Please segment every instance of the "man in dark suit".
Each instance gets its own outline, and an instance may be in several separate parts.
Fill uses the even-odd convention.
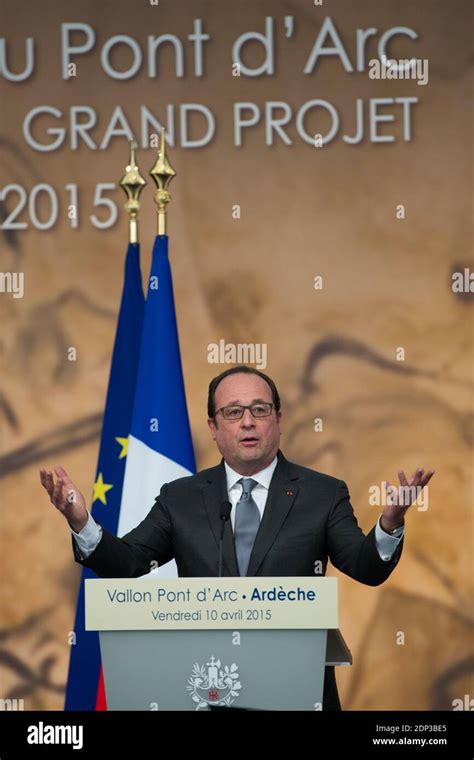
[[[336,568],[362,583],[375,586],[387,579],[399,561],[403,544],[404,515],[414,496],[431,478],[433,472],[415,471],[411,483],[399,472],[401,487],[410,489],[400,499],[399,490],[392,488],[393,502],[386,505],[377,523],[366,536],[358,526],[345,482],[287,461],[279,447],[281,411],[279,394],[272,379],[255,369],[240,365],[224,372],[210,382],[208,400],[208,425],[222,457],[219,465],[165,484],[146,518],[134,529],[119,539],[96,523],[86,509],[85,500],[62,467],[56,467],[56,484],[50,471],[40,470],[41,481],[56,508],[64,514],[73,532],[74,559],[104,577],[135,577],[146,574],[154,567],[175,558],[179,575],[185,577],[217,576],[222,504],[230,501],[230,525],[226,524],[224,532],[222,574],[228,576],[309,576],[325,574],[328,558]],[[326,667],[323,709],[341,710],[333,667]]]

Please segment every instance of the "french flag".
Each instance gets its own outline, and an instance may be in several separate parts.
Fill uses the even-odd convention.
[[[129,442],[118,531],[120,537],[138,525],[150,510],[163,484],[196,473],[195,460],[186,402],[173,293],[172,275],[168,255],[168,235],[158,235],[155,240],[147,296],[141,348],[130,437]],[[176,563],[172,560],[159,569],[149,568],[155,574],[172,577],[177,575]]]

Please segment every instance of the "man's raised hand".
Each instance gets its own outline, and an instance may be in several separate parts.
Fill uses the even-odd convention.
[[[388,532],[403,525],[405,514],[410,506],[417,500],[418,496],[431,479],[435,470],[430,470],[425,473],[424,469],[418,468],[413,474],[410,481],[407,480],[404,471],[399,470],[398,474],[400,485],[399,487],[392,486],[388,481],[385,484],[387,495],[387,504],[384,509],[381,518],[381,527]]]
[[[85,501],[83,495],[70,479],[66,471],[61,466],[57,466],[53,469],[58,479],[54,483],[54,477],[52,472],[44,468],[40,468],[40,479],[41,483],[49,495],[51,502],[64,516],[74,531],[78,533],[86,525],[88,518],[88,514]]]

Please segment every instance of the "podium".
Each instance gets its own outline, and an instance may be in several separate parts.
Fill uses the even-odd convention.
[[[206,710],[217,708],[241,708],[259,710],[322,710],[325,665],[351,665],[352,656],[338,628],[338,587],[336,577],[262,577],[162,578],[148,576],[136,579],[87,579],[85,589],[86,630],[98,630],[108,710]]]

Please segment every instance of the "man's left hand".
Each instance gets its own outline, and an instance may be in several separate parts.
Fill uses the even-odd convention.
[[[398,472],[400,487],[393,486],[387,481],[385,484],[387,495],[387,504],[384,508],[380,520],[380,525],[385,532],[390,533],[396,528],[403,526],[405,514],[408,509],[417,499],[423,488],[427,485],[434,473],[434,470],[425,471],[419,467],[412,476],[409,483],[403,471]]]

